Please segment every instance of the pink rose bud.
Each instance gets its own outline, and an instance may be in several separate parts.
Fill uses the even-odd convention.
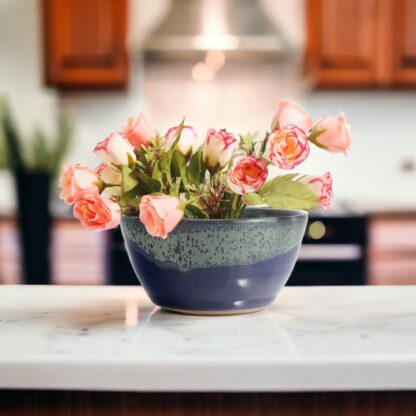
[[[136,157],[132,147],[123,137],[119,132],[114,132],[109,135],[106,139],[98,143],[94,149],[94,153],[108,165],[114,168],[118,168],[122,165],[129,165],[130,161],[135,161]]]
[[[89,188],[94,188],[98,193],[98,187],[96,183],[99,179],[96,173],[89,169],[82,166],[78,165],[68,165],[64,166],[64,167],[59,180],[59,186],[61,187],[61,191],[59,197],[67,203],[67,204],[72,205],[74,202],[74,198],[76,193],[81,190]]]
[[[96,168],[96,172],[100,178],[103,182],[105,186],[102,192],[101,191],[101,196],[104,197],[114,199],[121,197],[121,183],[122,179],[120,171],[114,169],[104,163],[102,163]]]
[[[328,172],[321,176],[323,177],[306,175],[300,178],[298,181],[306,185],[316,194],[317,198],[317,204],[323,208],[328,209],[331,203],[333,196],[332,183],[333,185],[331,174]]]
[[[240,195],[252,192],[262,187],[266,180],[268,173],[268,169],[267,165],[264,161],[253,156],[239,155],[233,159],[231,170],[228,179],[228,184],[232,191]]]
[[[179,199],[173,196],[163,195],[146,195],[142,197],[139,208],[140,212],[139,219],[144,224],[147,231],[151,236],[166,239],[168,234],[174,229],[181,220],[183,218],[184,212],[180,205]]]
[[[177,148],[187,159],[198,149],[199,145],[195,131],[193,127],[189,126],[183,126],[182,129],[180,138],[178,143]],[[173,144],[176,139],[179,132],[180,126],[175,127],[171,127],[167,132],[165,136],[166,142],[166,149],[169,150]]]
[[[133,117],[129,118],[127,126],[122,130],[122,134],[128,141],[132,146],[139,149],[143,146],[147,146],[148,141],[156,136],[156,131],[154,127],[149,124],[142,112],[140,112],[137,117]]]
[[[103,162],[96,169],[96,173],[105,184],[117,185],[121,185],[121,175],[120,171],[114,169],[109,166]]]
[[[265,153],[265,157],[275,165],[283,169],[289,170],[294,168],[305,160],[309,154],[310,150],[306,134],[303,130],[293,125],[288,125],[281,129],[271,133],[268,138]]]
[[[301,129],[306,133],[313,127],[313,123],[311,118],[301,106],[297,103],[286,100],[281,100],[278,104],[278,108],[276,113],[273,119],[271,127],[272,131],[278,130],[283,128],[288,125],[294,125]]]
[[[81,224],[86,228],[92,230],[105,230],[117,227],[119,225],[121,214],[119,205],[108,198],[101,196],[93,189],[81,190],[76,196],[73,211],[76,218],[80,220]]]
[[[207,167],[212,171],[218,170],[224,167],[230,160],[239,142],[233,134],[223,130],[216,131],[215,129],[209,129],[203,147],[203,160]]]
[[[107,198],[113,199],[114,200],[118,200],[121,196],[121,186],[106,186],[101,193],[101,196]]]
[[[345,115],[341,112],[340,114],[334,117],[329,117],[322,120],[317,123],[312,132],[313,136],[313,131],[324,130],[321,134],[318,135],[311,141],[321,147],[330,152],[347,154],[347,151],[350,149],[352,141],[352,136],[350,130],[350,126],[347,122]]]

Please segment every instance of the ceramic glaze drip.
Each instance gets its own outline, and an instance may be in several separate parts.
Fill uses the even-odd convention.
[[[123,234],[140,254],[164,268],[173,268],[183,271],[212,267],[223,267],[239,265],[252,265],[275,257],[288,252],[299,244],[299,240],[303,232],[303,228],[298,221],[291,221],[286,218],[276,218],[271,221],[232,221],[222,222],[220,227],[215,227],[216,222],[194,221],[184,221],[179,224],[166,240],[150,236],[146,231],[144,226],[135,218],[123,217],[122,226]]]

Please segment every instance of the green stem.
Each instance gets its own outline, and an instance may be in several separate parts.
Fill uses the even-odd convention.
[[[238,195],[236,205],[236,213],[235,218],[240,218],[243,212],[245,206],[243,202],[242,201],[242,196],[240,195]]]
[[[262,142],[259,142],[262,144],[259,147],[259,151],[257,157],[261,158],[262,157],[264,156],[265,151],[267,144],[268,138],[270,134],[270,132],[266,131],[265,136]]]
[[[230,196],[228,210],[226,218],[231,219],[232,217],[234,202],[235,196],[236,196],[235,194],[231,194]]]
[[[230,201],[228,216],[229,220],[230,219],[238,218],[240,214],[240,211],[242,203],[242,196],[237,194],[231,194]]]

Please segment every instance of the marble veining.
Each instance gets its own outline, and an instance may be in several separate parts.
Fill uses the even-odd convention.
[[[165,312],[151,304],[140,287],[58,287],[0,286],[0,388],[43,388],[105,390],[162,391],[289,391],[403,389],[416,389],[416,287],[334,287],[284,288],[273,305],[264,311],[250,315],[219,317],[194,317]]]

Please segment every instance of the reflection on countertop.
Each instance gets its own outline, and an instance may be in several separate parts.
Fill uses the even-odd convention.
[[[154,306],[141,288],[100,287],[0,286],[0,388],[19,388],[160,391],[174,390],[179,391],[267,391],[415,389],[416,353],[416,287],[331,287],[285,288],[271,307],[255,314],[218,317],[199,317],[168,313]]]

